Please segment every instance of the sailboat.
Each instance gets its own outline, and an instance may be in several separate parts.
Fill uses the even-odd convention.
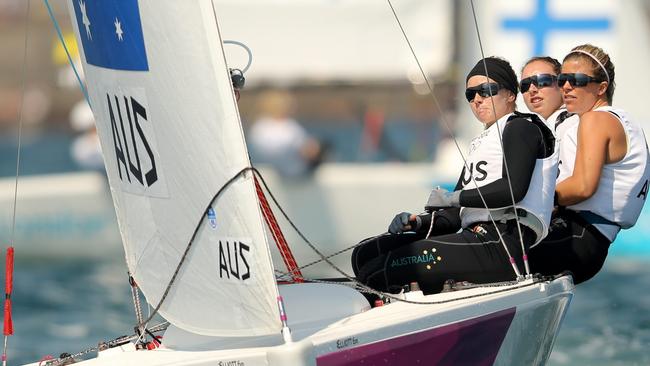
[[[76,363],[87,365],[313,365],[466,365],[545,364],[572,296],[573,284],[570,276],[543,278],[528,276],[512,282],[477,285],[458,283],[439,294],[424,295],[415,282],[398,294],[387,294],[372,307],[356,287],[328,281],[310,282],[296,275],[290,284],[278,284],[265,227],[268,217],[260,195],[258,177],[249,160],[218,21],[219,11],[211,0],[178,1],[164,0],[69,0],[68,6],[82,57],[89,100],[95,116],[125,254],[134,289],[140,289],[149,304],[168,322],[159,327],[138,313],[137,335],[104,342],[94,349],[32,364],[49,366]],[[153,334],[164,328],[162,336]]]

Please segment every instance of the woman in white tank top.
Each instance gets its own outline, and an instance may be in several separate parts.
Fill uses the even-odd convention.
[[[615,87],[615,78],[614,66],[609,57],[602,49],[588,44],[575,47],[564,59],[558,81],[567,111],[579,115],[579,124],[569,127],[565,132],[560,145],[560,168],[555,200],[558,209],[554,216],[548,236],[530,250],[531,270],[550,275],[566,271],[572,271],[576,283],[580,283],[594,276],[603,265],[610,245],[621,228],[628,228],[634,225],[644,204],[648,189],[648,152],[643,132],[639,125],[630,120],[624,111],[610,107]]]

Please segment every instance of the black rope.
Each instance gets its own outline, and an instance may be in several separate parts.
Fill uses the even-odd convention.
[[[324,261],[340,273],[344,275],[344,278],[318,279],[312,279],[289,272],[276,271],[284,276],[303,279],[307,282],[331,284],[343,284],[346,280],[351,282],[352,286],[346,285],[352,287],[361,292],[370,293],[389,299],[412,304],[431,305],[442,304],[485,296],[536,285],[538,283],[543,281],[552,280],[561,277],[563,274],[551,278],[538,276],[533,278],[532,283],[521,283],[518,281],[511,281],[487,284],[473,284],[464,288],[467,289],[477,287],[507,287],[501,289],[484,293],[443,300],[437,301],[414,301],[403,299],[392,294],[375,290],[360,282],[355,278],[346,274],[330,261],[329,258],[338,255],[356,247],[366,241],[338,251],[328,256],[321,253],[305,236],[296,226],[286,213],[269,188],[260,172],[256,169],[252,168],[254,173],[259,177],[263,184],[266,191],[270,196],[276,206],[295,231],[321,258],[298,268],[296,271]]]
[[[364,287],[366,286],[360,283],[354,277],[349,275],[335,265],[309,241],[288,216],[284,210],[279,204],[277,200],[270,190],[266,182],[260,172],[255,167],[249,166],[242,169],[225,183],[210,200],[201,214],[180,260],[157,305],[147,319],[137,325],[138,328],[143,330],[146,329],[146,325],[159,311],[170,291],[188,255],[203,220],[205,213],[216,199],[238,178],[248,171],[252,171],[261,181],[265,189],[271,197],[274,203],[299,236],[305,241],[314,252],[318,254],[322,259],[316,262],[324,261],[334,268],[338,272],[350,281],[354,282]],[[354,247],[354,246],[343,251],[346,251]]]
[[[280,271],[276,269],[276,273],[280,274],[282,278],[287,277],[291,278],[292,277],[296,277],[297,275],[293,272],[301,271],[301,270],[322,262],[328,259],[344,253],[348,251],[364,244],[369,241],[374,240],[378,237],[376,236],[364,240],[358,243],[345,248],[326,256],[314,249],[321,258],[313,261],[304,265],[299,267],[293,271],[287,272]],[[335,280],[340,281],[344,278],[328,278],[325,280]],[[274,202],[279,209],[282,210],[278,203]],[[285,218],[287,221],[291,221],[286,215]],[[303,280],[307,280],[307,278],[302,277],[298,276]],[[349,281],[348,276],[344,279]],[[272,193],[269,190],[268,192],[271,196]],[[381,234],[377,236],[381,236],[385,234]]]
[[[187,257],[203,220],[205,213],[216,199],[238,178],[246,172],[252,170],[256,171],[256,169],[250,166],[242,169],[226,182],[211,199],[202,212],[198,220],[194,230],[184,252],[162,296],[157,305],[147,319],[136,326],[140,329],[145,329],[148,322],[152,320],[159,310],[166,298],[171,288],[177,277],[179,272]]]
[[[225,183],[210,200],[201,214],[180,260],[157,305],[147,319],[137,325],[137,328],[142,330],[146,329],[146,325],[159,311],[162,305],[166,299],[188,255],[203,220],[205,213],[217,198],[238,178],[248,171],[252,171],[261,181],[265,189],[269,194],[275,204],[292,227],[311,249],[321,257],[319,261],[324,261],[347,279],[367,290],[372,291],[370,288],[358,282],[354,277],[349,275],[334,264],[309,241],[288,216],[284,210],[279,204],[277,200],[270,190],[266,182],[260,172],[251,165],[242,169]],[[351,249],[349,248],[343,251]]]
[[[279,209],[283,216],[300,237],[315,253],[321,257],[321,259],[301,267],[289,272],[291,276],[295,275],[295,272],[306,267],[323,261],[325,262],[350,281],[357,282],[356,278],[346,273],[330,261],[329,258],[354,248],[360,244],[357,244],[329,256],[327,256],[317,249],[315,245],[299,230],[295,224],[289,217],[277,200],[269,188],[261,173],[256,168],[252,168],[253,171],[261,181],[265,189],[269,194],[276,207]]]
[[[74,354],[62,353],[59,358],[41,361],[38,365],[49,366],[69,365],[71,361],[73,363],[80,361],[77,358],[85,356],[91,353],[95,353],[107,349],[113,348],[141,338],[141,335],[136,333],[128,336],[121,336],[106,342],[100,342],[98,346],[88,348]],[[166,330],[169,324],[168,322],[163,322],[145,330],[146,333],[155,338],[154,333],[160,332]]]
[[[451,302],[475,298],[505,292],[511,290],[533,286],[540,282],[549,279],[541,277],[535,277],[531,283],[521,283],[517,281],[513,281],[485,284],[473,284],[472,287],[508,287],[497,290],[484,293],[443,300],[437,301],[426,301],[428,302],[406,300],[389,293],[378,291],[367,286],[353,277],[348,275],[331,262],[329,258],[347,251],[367,241],[365,241],[326,256],[315,247],[296,226],[286,213],[269,188],[260,172],[256,169],[252,168],[253,172],[258,176],[267,192],[276,206],[295,231],[310,247],[316,253],[322,258],[296,269],[299,270],[323,261],[327,263],[340,273],[344,275],[344,278],[322,279],[311,279],[303,276],[299,276],[294,273],[277,271],[285,276],[302,279],[307,282],[331,284],[340,284],[346,280],[350,281],[353,285],[352,287],[361,292],[370,293],[389,299],[412,304],[429,305],[443,304]]]

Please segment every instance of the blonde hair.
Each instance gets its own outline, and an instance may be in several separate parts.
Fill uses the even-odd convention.
[[[589,61],[592,67],[593,76],[599,80],[608,81],[606,93],[607,100],[610,105],[612,103],[615,86],[615,72],[614,65],[609,56],[602,48],[589,44],[585,44],[574,47],[565,57],[563,63],[570,59],[579,58]]]
[[[295,107],[295,102],[292,96],[288,91],[282,90],[270,90],[261,94],[258,101],[258,111],[261,116],[270,117],[278,119],[284,118],[292,114]]]

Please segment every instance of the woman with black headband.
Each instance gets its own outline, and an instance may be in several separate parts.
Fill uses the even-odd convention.
[[[466,77],[466,98],[473,113],[486,129],[470,143],[469,151],[464,153],[466,162],[454,191],[450,192],[437,188],[433,190],[425,206],[427,212],[418,215],[402,212],[393,219],[386,234],[365,240],[352,253],[352,266],[358,280],[378,290],[391,291],[411,282],[417,282],[425,293],[439,292],[447,279],[479,283],[512,280],[523,271],[522,249],[540,241],[546,235],[552,208],[552,198],[557,168],[557,154],[552,133],[537,116],[517,113],[514,108],[519,83],[509,63],[503,59],[491,57],[478,62]]]
[[[634,122],[623,109],[611,107],[615,84],[614,66],[609,56],[600,48],[588,44],[574,47],[563,60],[562,73],[558,75],[558,85],[562,89],[564,102],[568,111],[579,115],[579,123],[567,129],[559,147],[561,164],[556,191],[556,204],[560,207],[554,216],[549,234],[543,241],[532,247],[529,257],[532,271],[550,275],[568,270],[573,273],[575,283],[581,283],[594,276],[601,268],[608,253],[608,249],[620,230],[630,228],[636,223],[648,194],[650,173],[648,149],[643,131],[638,123]]]

